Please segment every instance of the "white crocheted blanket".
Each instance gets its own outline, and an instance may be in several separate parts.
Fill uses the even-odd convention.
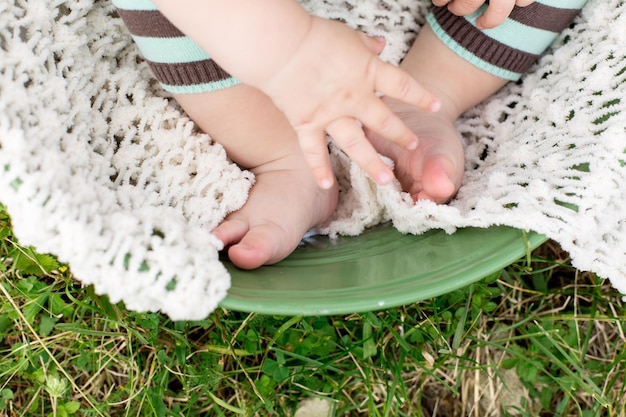
[[[227,292],[231,279],[217,257],[221,244],[209,233],[227,214],[244,204],[254,177],[230,163],[221,147],[199,132],[157,86],[124,27],[107,1],[79,0],[20,0],[0,3],[0,200],[8,206],[18,239],[69,263],[76,277],[134,310],[160,310],[176,319],[198,319],[210,313]],[[452,233],[456,227],[502,225],[537,231],[559,242],[570,253],[574,266],[610,279],[616,288],[626,294],[626,27],[626,7],[623,0],[591,0],[575,23],[519,84],[512,83],[483,104],[465,114],[457,126],[467,142],[467,175],[457,198],[446,207],[424,202],[414,204],[393,186],[378,188],[337,152],[335,162],[343,189],[339,209],[322,233],[358,234],[366,227],[389,220],[402,232],[419,233],[438,227]],[[304,5],[320,16],[342,19],[373,34],[385,34],[389,44],[382,57],[397,63],[423,22],[430,0],[309,0]]]

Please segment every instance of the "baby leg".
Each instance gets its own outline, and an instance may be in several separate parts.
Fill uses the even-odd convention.
[[[307,231],[325,221],[336,208],[338,197],[337,185],[329,190],[320,189],[305,161],[294,132],[284,115],[276,108],[268,97],[252,87],[241,85],[209,93],[178,95],[176,99],[198,126],[222,144],[230,158],[241,166],[251,170],[256,175],[256,181],[243,208],[229,215],[213,232],[228,247],[228,255],[232,262],[241,268],[248,269],[280,261],[293,251]]]
[[[537,58],[576,15],[587,0],[540,0],[526,7],[516,7],[505,23],[494,29],[482,31],[476,27],[476,21],[486,6],[471,15],[463,17],[455,16],[445,8],[436,8],[428,17],[429,24],[423,27],[401,66],[427,88],[442,100],[442,110],[436,115],[426,114],[414,108],[392,100],[389,104],[415,132],[420,140],[420,145],[415,151],[406,151],[371,134],[370,138],[379,152],[392,158],[396,164],[396,175],[402,184],[403,190],[410,193],[414,200],[428,199],[441,203],[452,198],[461,184],[464,168],[463,147],[454,126],[455,121],[462,113],[490,96],[510,80],[516,80],[535,62]]]
[[[269,98],[258,90],[238,83],[213,62],[205,53],[175,27],[147,0],[115,0],[116,6],[157,78],[165,89],[171,92],[178,102],[199,127],[223,145],[231,160],[255,174],[256,180],[245,206],[230,215],[212,232],[226,245],[231,262],[242,268],[249,269],[282,260],[294,250],[308,230],[326,220],[335,209],[338,197],[337,186],[325,191],[318,187],[304,159],[294,131],[282,113],[277,109]]]

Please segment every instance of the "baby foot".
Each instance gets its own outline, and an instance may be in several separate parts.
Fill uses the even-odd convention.
[[[323,190],[319,188],[301,155],[295,154],[265,164],[250,170],[256,174],[256,183],[252,188],[246,204],[239,210],[230,214],[213,232],[224,244],[231,262],[242,269],[253,269],[265,264],[273,264],[285,258],[296,248],[307,231],[325,221],[335,209],[338,201],[338,190],[336,184],[331,190]]]
[[[414,201],[425,199],[440,203],[448,202],[455,195],[459,188],[463,177],[464,169],[464,153],[462,143],[454,124],[455,118],[444,111],[436,113],[426,113],[413,106],[394,100],[385,100],[392,109],[419,138],[419,147],[414,150],[408,150],[372,134],[367,135],[378,152],[392,159],[395,164],[395,174],[405,192],[409,193]]]

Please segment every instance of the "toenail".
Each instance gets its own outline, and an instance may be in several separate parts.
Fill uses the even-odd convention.
[[[322,179],[319,184],[322,189],[326,189],[326,190],[331,188],[333,184],[333,181],[327,178],[323,179]]]

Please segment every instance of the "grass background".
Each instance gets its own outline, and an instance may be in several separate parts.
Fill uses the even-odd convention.
[[[328,399],[335,416],[626,416],[625,370],[626,366],[625,334],[626,312],[621,296],[604,280],[571,267],[565,254],[551,241],[508,268],[464,289],[420,303],[370,313],[323,317],[290,317],[249,314],[219,309],[201,322],[173,322],[161,314],[131,312],[73,280],[70,270],[51,257],[19,245],[13,235],[5,208],[0,208],[0,416],[293,416],[302,400],[310,398]]]

